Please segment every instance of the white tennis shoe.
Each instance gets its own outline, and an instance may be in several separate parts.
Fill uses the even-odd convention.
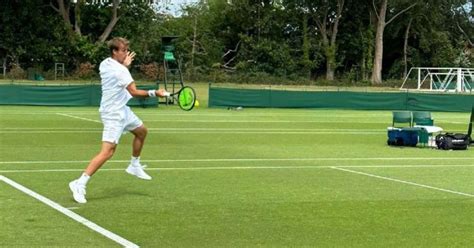
[[[126,170],[126,172],[137,177],[141,179],[147,180],[151,180],[153,178],[147,174],[144,170],[144,167],[145,169],[146,165],[134,165],[130,164]]]
[[[73,194],[73,197],[75,201],[82,204],[87,202],[86,197],[85,199],[86,189],[86,185],[81,184],[77,181],[79,180],[75,180],[69,183],[69,187]]]

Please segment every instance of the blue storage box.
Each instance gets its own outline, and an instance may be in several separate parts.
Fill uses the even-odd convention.
[[[388,145],[399,146],[416,146],[418,142],[418,136],[419,128],[394,128],[390,127],[389,129],[388,127],[388,138],[387,143]]]

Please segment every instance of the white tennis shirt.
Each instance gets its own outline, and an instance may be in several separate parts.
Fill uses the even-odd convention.
[[[126,67],[114,59],[109,57],[101,62],[99,69],[100,73],[101,80],[102,96],[99,111],[102,113],[108,113],[117,111],[122,109],[133,96],[127,91],[127,86],[134,81],[127,67]]]

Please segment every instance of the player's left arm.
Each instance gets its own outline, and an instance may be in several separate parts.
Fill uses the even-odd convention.
[[[169,93],[164,90],[165,89],[153,90],[141,90],[136,88],[136,86],[135,82],[131,82],[127,87],[127,89],[132,96],[135,97],[158,97],[169,96]],[[135,52],[128,52],[126,57],[123,62],[124,67],[129,67],[130,65],[133,61],[136,54]]]
[[[132,96],[135,97],[160,97],[169,96],[169,93],[164,90],[165,89],[151,90],[145,90],[137,89],[135,82],[131,82],[127,87],[127,89]]]

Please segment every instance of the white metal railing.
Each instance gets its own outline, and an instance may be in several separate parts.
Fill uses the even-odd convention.
[[[404,89],[405,85],[407,81],[413,73],[416,73],[417,79],[417,84],[416,89],[419,90],[444,91],[454,91],[459,92],[472,91],[474,84],[474,68],[458,68],[436,67],[412,67],[405,78],[402,85],[399,89]]]
[[[6,74],[6,68],[7,70],[6,65],[6,59],[5,57],[2,61],[1,65],[0,63],[0,68],[2,71],[3,78],[5,78]]]
[[[62,76],[60,77],[64,78],[65,72],[65,64],[63,63],[55,63],[55,80],[59,79],[58,78],[58,76]]]

